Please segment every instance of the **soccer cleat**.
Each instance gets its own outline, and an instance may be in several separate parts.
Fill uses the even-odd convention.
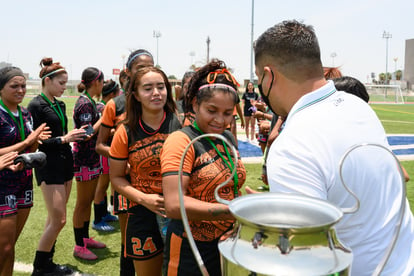
[[[73,256],[85,260],[95,260],[98,258],[97,255],[96,255],[88,249],[86,247],[86,243],[84,247],[76,245],[75,246]]]
[[[118,217],[110,214],[111,213],[107,213],[107,215],[105,215],[102,219],[103,221],[108,222],[113,222],[118,221]]]
[[[92,238],[83,238],[84,244],[86,248],[94,248],[99,249],[106,248],[106,245],[103,243],[97,241]]]
[[[96,224],[94,223],[92,226],[92,228],[98,231],[105,232],[111,232],[115,230],[116,229],[112,226],[108,224],[103,220],[102,221]]]

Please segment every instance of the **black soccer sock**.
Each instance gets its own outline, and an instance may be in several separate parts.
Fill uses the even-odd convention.
[[[56,239],[52,247],[50,252],[49,253],[48,266],[53,266],[54,268],[55,264],[53,263],[53,259],[55,251]]]
[[[120,276],[126,276],[135,275],[135,270],[134,266],[133,261],[132,259],[124,256],[124,246],[122,243],[121,247],[120,264]]]
[[[83,237],[85,238],[89,238],[89,229],[90,221],[86,221],[84,222],[83,233]]]
[[[38,251],[36,251],[34,262],[33,264],[34,270],[43,270],[47,265],[49,260],[49,256],[50,252]]]
[[[84,229],[83,227],[81,228],[74,228],[75,241],[76,245],[83,247],[84,247],[84,240],[83,242],[84,234]]]
[[[104,200],[104,204],[103,202],[104,206],[104,215],[102,216],[105,216],[109,214],[108,209],[108,205],[107,196],[105,193]]]
[[[101,222],[103,217],[104,215],[105,217],[105,207],[103,203],[104,202],[102,202],[98,204],[94,204],[94,215],[95,217],[94,224],[97,224]]]

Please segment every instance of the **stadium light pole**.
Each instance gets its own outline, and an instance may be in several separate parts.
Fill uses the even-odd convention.
[[[383,38],[386,39],[386,64],[385,81],[385,85],[389,84],[388,83],[388,41],[391,37],[392,39],[392,35],[384,30],[383,34]],[[385,87],[385,97],[387,97],[387,87]]]
[[[253,67],[253,45],[254,27],[254,0],[252,0],[251,18],[251,53],[250,70],[250,82],[254,83],[253,82],[254,78]]]
[[[330,56],[332,59],[332,67],[335,67],[335,63],[334,60],[337,55],[336,52],[332,52],[330,55]]]
[[[211,41],[209,36],[208,36],[206,41],[207,45],[207,54],[206,63],[209,63],[210,59],[209,57],[210,51],[210,43]]]
[[[153,37],[156,38],[157,45],[156,56],[156,65],[158,68],[159,64],[158,54],[159,46],[158,48],[159,42],[158,44],[159,40],[159,37],[161,37],[161,32],[159,31],[155,31],[154,29],[153,33]]]
[[[395,80],[397,80],[397,65],[398,57],[394,57],[394,59],[393,59],[395,63],[395,68],[394,72]]]
[[[392,34],[391,34],[388,32],[384,31],[383,34],[383,38],[386,39],[386,67],[385,80],[385,84],[387,84],[388,78],[388,41],[391,37],[392,39]]]

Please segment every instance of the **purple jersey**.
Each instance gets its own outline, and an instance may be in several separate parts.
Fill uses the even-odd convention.
[[[21,142],[20,132],[18,126],[3,107],[0,106],[0,148],[4,148],[15,144]],[[17,185],[28,184],[26,183],[32,184],[32,170],[24,170],[16,172],[11,171],[6,169],[0,170],[0,190],[8,189]],[[24,130],[26,138],[33,130],[33,125],[32,118],[30,114],[26,108],[21,107],[22,114],[23,118]],[[20,122],[18,116],[15,116],[17,122]]]
[[[100,167],[100,156],[96,153],[95,148],[97,137],[95,134],[89,141],[75,142],[73,144],[73,148],[74,160],[75,168],[78,167],[84,166],[92,168]],[[73,116],[74,122],[74,127],[79,128],[85,125],[89,125],[93,126],[99,119],[99,113],[93,100],[93,104],[90,99],[86,96],[82,94],[78,99],[75,105],[74,110]]]

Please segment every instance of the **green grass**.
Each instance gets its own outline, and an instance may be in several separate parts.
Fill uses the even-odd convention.
[[[399,105],[395,105],[373,104],[371,106],[377,114],[381,121],[385,129],[387,134],[400,133],[414,134],[414,104]]]
[[[116,232],[109,234],[101,234],[91,229],[89,234],[98,240],[107,244],[108,249],[93,250],[99,257],[99,261],[90,262],[80,261],[72,256],[74,244],[74,240],[72,220],[73,213],[76,197],[76,185],[74,185],[67,208],[67,224],[59,235],[56,247],[55,262],[63,264],[69,264],[77,270],[86,273],[98,275],[119,275],[120,237],[119,227]],[[36,185],[34,188],[34,206],[16,246],[16,261],[28,264],[32,263],[39,239],[42,232],[47,213],[40,189]],[[414,105],[371,105],[383,123],[387,133],[414,133]],[[256,188],[263,184],[258,178],[261,176],[261,164],[246,164],[247,176],[246,185]],[[72,98],[61,98],[67,103],[67,112],[69,120],[69,129],[73,129],[73,121],[71,116],[76,97]],[[411,205],[411,209],[414,210],[414,188],[411,180],[407,186],[407,195]],[[402,163],[412,178],[414,178],[414,161],[406,161]],[[14,275],[30,275],[30,273],[15,272]],[[31,98],[26,98],[22,105],[25,107]],[[117,226],[117,223],[112,224]]]

